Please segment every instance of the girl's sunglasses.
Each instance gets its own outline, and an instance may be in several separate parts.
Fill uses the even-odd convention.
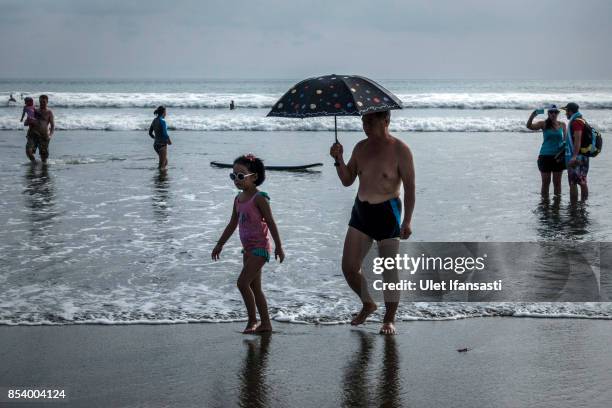
[[[254,174],[255,173],[250,173],[246,174],[242,173],[233,173],[233,172],[229,174],[230,179],[233,181],[237,179],[241,181],[245,179],[245,178]]]

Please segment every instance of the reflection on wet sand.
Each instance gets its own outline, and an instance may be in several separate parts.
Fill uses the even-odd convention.
[[[579,202],[577,203],[568,203],[567,207],[568,219],[568,231],[572,238],[576,239],[588,234],[589,232],[589,227],[591,223],[589,215],[588,202]]]
[[[544,240],[573,240],[582,239],[585,235],[589,234],[589,227],[591,222],[589,216],[588,202],[568,203],[564,208],[561,204],[561,197],[556,196],[551,200],[542,198],[535,211],[537,222],[536,230],[539,237]]]
[[[48,166],[38,163],[28,165],[25,175],[25,183],[23,193],[24,201],[30,223],[30,232],[32,240],[40,243],[47,247],[44,237],[48,235],[49,229],[53,227],[53,222],[58,213],[55,210],[55,204],[56,196],[53,181],[49,173]]]
[[[152,197],[153,203],[153,212],[155,219],[158,223],[163,223],[169,220],[169,204],[168,202],[170,198],[170,181],[167,171],[159,171],[153,178],[153,193]]]
[[[378,356],[377,361],[382,361],[382,367],[375,384],[369,383],[369,367],[373,352],[375,342],[381,339],[381,336],[354,329],[355,334],[359,339],[359,348],[354,354],[345,369],[343,384],[343,407],[367,407],[371,406],[392,407],[401,407],[400,388],[400,375],[399,354],[397,350],[395,336],[383,336],[384,346],[382,360]]]
[[[271,337],[271,333],[266,333],[259,336],[259,339],[249,339],[243,341],[247,346],[247,352],[240,375],[240,382],[241,386],[239,398],[239,407],[266,407],[268,402],[269,387],[266,381],[268,354]]]
[[[400,392],[401,388],[400,383],[400,370],[399,355],[395,336],[384,336],[383,366],[380,374],[378,386],[377,405],[384,407],[401,407]]]

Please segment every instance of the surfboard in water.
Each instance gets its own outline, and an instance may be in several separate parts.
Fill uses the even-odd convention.
[[[265,169],[268,170],[291,171],[295,171],[308,170],[312,168],[317,167],[323,166],[323,163],[313,163],[309,164],[293,166],[273,166],[265,165]],[[224,163],[213,161],[209,163],[211,166],[221,168],[232,168],[234,164],[230,163]]]

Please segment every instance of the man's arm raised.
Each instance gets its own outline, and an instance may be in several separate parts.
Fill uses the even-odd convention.
[[[400,233],[400,239],[408,239],[412,233],[411,226],[411,221],[415,203],[416,190],[415,179],[415,172],[412,154],[408,146],[403,143],[400,143],[398,151],[399,156],[398,158],[400,178],[401,177],[404,189],[404,219],[401,226]]]

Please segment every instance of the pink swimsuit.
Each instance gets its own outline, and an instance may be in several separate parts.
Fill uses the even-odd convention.
[[[35,107],[33,106],[24,106],[23,111],[23,112],[27,115],[25,120],[24,121],[24,126],[29,126],[31,125],[30,121],[34,122],[36,120],[35,111]]]
[[[264,192],[258,192],[245,202],[240,202],[237,196],[235,200],[236,209],[239,219],[239,233],[242,245],[245,251],[259,255],[260,250],[265,250],[269,254],[271,251],[270,241],[268,237],[268,227],[264,219],[255,202],[255,197],[260,194],[269,200],[269,196]]]

